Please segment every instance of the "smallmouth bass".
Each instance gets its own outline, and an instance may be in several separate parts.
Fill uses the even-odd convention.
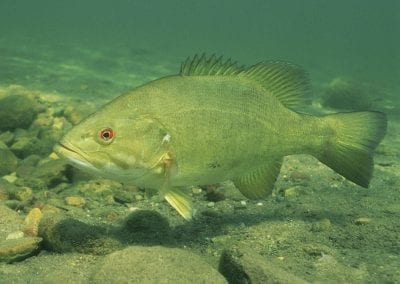
[[[162,196],[186,219],[191,219],[194,211],[189,198],[182,188],[193,185],[205,185],[231,180],[244,196],[251,199],[262,199],[270,194],[279,173],[284,155],[309,154],[349,180],[363,187],[368,187],[373,171],[373,152],[385,135],[387,122],[384,113],[369,111],[314,116],[298,112],[306,102],[310,88],[307,76],[303,70],[291,64],[280,62],[262,62],[249,67],[239,66],[236,62],[203,56],[190,58],[183,63],[179,74],[162,78],[140,86],[110,102],[70,130],[55,147],[55,151],[59,156],[68,158],[72,164],[105,177],[133,183],[141,187],[159,189]]]

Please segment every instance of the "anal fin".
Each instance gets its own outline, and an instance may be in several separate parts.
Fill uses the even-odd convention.
[[[169,188],[165,190],[164,191],[164,197],[168,202],[171,206],[175,208],[181,216],[187,220],[191,220],[195,213],[192,203],[190,199],[190,196],[183,191],[183,189],[179,188]]]
[[[276,180],[279,174],[282,163],[282,158],[274,160],[268,161],[265,165],[251,172],[237,178],[233,180],[234,184],[240,191],[244,196],[250,199],[260,199],[270,195],[273,189]]]

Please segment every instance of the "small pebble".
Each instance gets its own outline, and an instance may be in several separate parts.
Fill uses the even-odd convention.
[[[14,183],[17,179],[16,172],[14,172],[8,175],[3,176],[2,178],[9,182],[10,183]]]
[[[197,187],[193,187],[192,189],[192,193],[195,195],[199,195],[204,191],[202,189]]]
[[[43,215],[40,209],[38,208],[33,208],[32,211],[31,209],[25,219],[25,226],[23,232],[28,236],[34,237],[38,235],[39,225],[40,220],[41,220]]]
[[[15,195],[15,199],[16,199],[23,202],[27,201],[33,197],[33,192],[31,188],[27,187],[20,187],[16,190]]]
[[[370,223],[371,221],[371,219],[367,217],[361,217],[356,219],[355,218],[354,223],[357,225],[365,225]]]
[[[138,201],[139,201],[143,200],[143,196],[140,194],[136,194],[135,196],[135,200]]]
[[[18,239],[24,237],[24,232],[20,231],[16,231],[14,232],[13,232],[7,235],[6,240],[11,240]]]
[[[69,205],[78,207],[82,207],[86,204],[86,200],[82,197],[78,196],[69,196],[65,198],[66,203]]]

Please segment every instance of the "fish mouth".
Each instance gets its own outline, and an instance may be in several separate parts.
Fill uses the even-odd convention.
[[[72,163],[78,166],[89,168],[96,169],[88,159],[81,153],[74,149],[74,148],[70,143],[66,144],[66,143],[59,142],[55,145],[54,150],[58,156],[63,157],[67,159]]]

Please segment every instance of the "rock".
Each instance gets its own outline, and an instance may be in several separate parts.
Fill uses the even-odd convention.
[[[33,172],[31,176],[38,179],[42,180],[46,184],[48,188],[54,187],[61,183],[69,181],[72,175],[71,168],[66,161],[61,159],[55,160],[50,160],[42,164],[39,164]]]
[[[25,202],[29,201],[33,196],[33,192],[31,188],[29,187],[18,187],[14,193],[13,196],[15,199],[20,201]]]
[[[14,134],[12,132],[8,131],[1,133],[0,136],[0,141],[9,146],[13,142],[14,138]]]
[[[36,154],[40,152],[40,142],[38,138],[34,136],[35,137],[31,137],[24,136],[17,138],[11,146],[10,148],[15,155],[22,159],[23,159],[29,156],[29,155]]]
[[[121,239],[122,239],[127,243],[137,243],[150,245],[169,244],[173,242],[172,238],[171,229],[168,220],[160,214],[158,212],[146,210],[136,210],[129,215],[124,221],[122,227],[115,234]]]
[[[17,137],[11,146],[10,149],[15,155],[21,159],[24,159],[29,156],[36,154],[40,156],[45,156],[49,155],[52,151],[55,141],[47,139],[39,139],[36,135],[38,134],[29,132],[24,135]]]
[[[22,260],[32,255],[38,251],[41,240],[40,238],[31,238],[25,237],[21,238],[14,237],[20,234],[24,225],[21,217],[14,211],[5,206],[0,206],[0,261],[10,263],[16,261]]]
[[[17,169],[18,161],[17,157],[15,156],[13,152],[8,149],[6,145],[1,142],[0,143],[1,145],[2,143],[5,147],[0,146],[0,176],[3,176],[9,174],[13,172]]]
[[[59,252],[76,252],[99,255],[106,254],[122,248],[123,246],[119,239],[113,236],[112,232],[108,232],[106,227],[102,227],[85,223],[76,219],[70,218],[60,214],[44,214],[39,224],[39,236],[44,239],[44,245],[47,249]]]
[[[354,223],[357,225],[365,225],[370,223],[371,222],[371,218],[365,217],[361,217],[356,219],[355,218]]]
[[[284,197],[287,198],[294,198],[303,195],[307,192],[305,187],[303,186],[298,185],[296,186],[290,187],[284,190]]]
[[[6,238],[9,234],[17,231],[21,231],[23,226],[23,221],[20,215],[15,211],[11,209],[6,206],[0,205],[0,241],[6,239]]]
[[[219,271],[223,274],[230,283],[304,283],[308,283],[305,281],[279,267],[279,265],[272,261],[269,261],[264,257],[255,252],[250,249],[230,249],[222,252],[219,267]]]
[[[60,283],[64,284],[84,284],[89,283],[89,277],[97,265],[96,261],[98,257],[90,255],[67,253],[69,254],[43,254],[37,257],[29,259],[29,263],[21,263],[21,265],[9,265],[10,269],[1,279],[1,283],[28,283],[37,284],[41,283],[54,284]]]
[[[9,199],[9,194],[7,190],[3,187],[0,184],[0,202],[5,201]]]
[[[319,232],[328,231],[332,228],[332,224],[330,220],[326,218],[319,220],[313,223],[311,229],[311,231],[315,232]]]
[[[24,159],[25,160],[20,161],[18,167],[16,171],[18,177],[30,177],[36,168],[37,165],[41,159],[41,157],[37,155],[31,155]]]
[[[17,187],[11,183],[6,180],[2,178],[0,178],[0,201],[5,201],[9,199],[10,197],[10,193],[15,191]]]
[[[87,203],[86,202],[85,198],[78,196],[68,196],[65,198],[65,202],[69,205],[79,207],[85,207],[83,206]]]
[[[132,186],[127,187],[127,186],[122,187],[124,188],[118,188],[114,190],[113,191],[113,195],[114,199],[116,202],[124,204],[125,203],[131,203],[138,200],[135,195],[139,195],[139,188]]]
[[[36,237],[38,234],[39,223],[43,216],[42,211],[38,208],[34,208],[29,211],[24,221],[25,225],[23,231],[27,236]]]
[[[149,247],[133,246],[123,250],[115,252],[105,257],[93,274],[91,280],[95,283],[228,283],[222,275],[198,256],[190,252],[176,248],[169,248],[158,246]]]
[[[36,102],[31,98],[27,96],[19,95],[10,95],[0,99],[0,131],[13,130],[17,128],[28,128],[36,117],[40,110]]]
[[[323,95],[323,99],[322,104],[325,106],[343,110],[356,110],[379,109],[378,105],[375,104],[382,99],[385,95],[382,90],[377,89],[377,87],[371,84],[358,82],[354,80],[345,78],[338,77],[332,80],[326,88]]]
[[[38,252],[40,248],[40,244],[42,240],[41,238],[33,237],[23,237],[25,238],[11,239],[0,242],[0,261],[10,263],[22,260],[28,257],[33,255]]]

